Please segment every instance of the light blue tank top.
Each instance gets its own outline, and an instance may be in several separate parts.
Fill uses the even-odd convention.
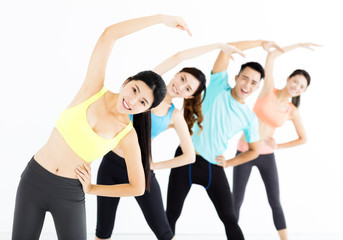
[[[172,104],[168,111],[168,113],[164,116],[157,116],[151,112],[151,125],[152,123],[151,130],[151,137],[152,139],[159,135],[162,132],[166,130],[169,125],[173,111],[175,107],[174,104]],[[131,120],[132,122],[133,120],[133,115],[130,114],[129,116]]]

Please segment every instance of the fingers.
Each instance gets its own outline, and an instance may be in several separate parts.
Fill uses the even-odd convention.
[[[218,166],[222,166],[224,168],[226,165],[226,161],[223,155],[218,155],[215,159],[217,163]]]
[[[237,53],[243,57],[245,58],[247,56],[240,50],[238,50]]]
[[[184,23],[183,25],[180,24],[176,25],[176,29],[177,28],[181,30],[185,31],[191,36],[192,36],[192,32],[191,34],[189,27]]]
[[[91,167],[85,163],[83,163],[83,165],[84,169],[88,172],[86,173],[90,175],[91,173]]]
[[[273,46],[274,48],[282,52],[285,52],[285,50],[276,44],[274,42]]]
[[[82,184],[85,183],[85,178],[84,174],[80,169],[79,171],[79,167],[75,169],[75,172],[77,177]]]
[[[233,46],[229,45],[231,49],[232,52],[236,52],[237,53],[243,57],[246,57],[244,53],[242,53],[244,52],[239,49]]]
[[[75,170],[76,174],[80,181],[84,183],[88,180],[90,179],[90,170],[89,166],[88,169],[84,168],[82,168],[78,166]]]

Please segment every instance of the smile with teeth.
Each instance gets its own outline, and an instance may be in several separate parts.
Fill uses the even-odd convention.
[[[245,94],[246,94],[248,93],[249,92],[242,89],[240,90]]]
[[[131,110],[131,109],[127,103],[126,103],[124,99],[123,98],[123,102],[122,102],[125,109],[127,110]]]
[[[177,89],[175,85],[173,85],[173,90],[177,95],[178,93]]]

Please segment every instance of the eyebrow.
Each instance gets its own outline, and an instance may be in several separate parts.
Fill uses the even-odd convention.
[[[186,75],[183,75],[184,79],[185,77],[186,82],[188,82]],[[188,85],[192,92],[192,90],[193,90],[191,86],[190,85],[189,83]]]
[[[140,94],[141,92],[139,88],[136,84],[134,84],[137,89]],[[143,99],[149,106],[149,103],[147,99],[143,97]]]

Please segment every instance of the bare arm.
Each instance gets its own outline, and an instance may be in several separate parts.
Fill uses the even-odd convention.
[[[230,166],[232,167],[240,165],[252,160],[258,157],[259,153],[259,142],[255,142],[251,143],[248,143],[249,148],[248,151],[242,153],[231,159],[227,160],[226,161],[223,155],[219,155],[216,157],[216,161],[217,161],[219,166],[221,166],[225,168]]]
[[[181,17],[177,17],[165,15],[153,15],[129,20],[114,24],[106,28],[98,40],[92,54],[90,59],[86,76],[83,84],[77,95],[71,105],[75,105],[80,102],[88,98],[103,88],[104,83],[107,63],[115,42],[119,39],[125,36],[140,30],[159,23],[162,23],[170,27],[175,27],[186,31],[190,34],[188,27]]]
[[[123,151],[127,169],[129,183],[125,184],[109,185],[95,185],[91,184],[90,177],[90,168],[85,170],[79,169],[77,175],[81,183],[82,183],[84,192],[88,194],[92,194],[102,196],[113,197],[134,196],[138,196],[144,194],[145,188],[145,181],[144,172],[141,160],[141,155],[137,137],[135,130],[133,128],[120,142],[120,147]]]
[[[274,87],[273,71],[274,67],[274,63],[276,58],[285,53],[300,47],[306,48],[312,50],[314,49],[310,48],[315,46],[318,47],[319,45],[311,43],[300,43],[292,45],[283,48],[283,52],[278,49],[275,50],[270,52],[269,53],[266,59],[265,68],[265,78],[263,88],[259,94],[259,98],[263,97],[264,96],[270,92]]]
[[[188,127],[184,118],[181,111],[175,109],[173,113],[173,126],[177,133],[179,137],[180,141],[180,145],[182,149],[183,154],[179,156],[169,160],[158,162],[152,164],[152,169],[158,169],[173,168],[196,162],[195,161],[195,152],[191,137],[189,133]]]
[[[253,48],[258,47],[262,47],[267,51],[269,52],[271,48],[275,48],[280,50],[281,51],[283,50],[278,45],[271,41],[256,40],[254,41],[242,41],[230,43],[227,43],[237,48],[242,51]],[[214,74],[226,70],[228,67],[229,62],[230,58],[225,54],[221,51],[218,56],[213,67],[212,72]]]
[[[211,44],[197,47],[178,52],[169,58],[164,61],[153,69],[153,71],[161,75],[167,72],[184,61],[190,59],[194,58],[209,52],[213,50],[220,49],[222,50],[224,54],[226,54],[230,59],[231,54],[235,52],[240,54],[240,55],[244,56],[243,53],[236,48],[232,46],[222,43],[214,43],[216,44]]]
[[[265,143],[271,146],[276,149],[288,148],[304,144],[307,142],[307,138],[305,129],[302,122],[298,109],[294,107],[294,108],[291,119],[295,127],[296,132],[299,138],[285,143],[277,144],[273,138],[269,138],[265,140]]]

